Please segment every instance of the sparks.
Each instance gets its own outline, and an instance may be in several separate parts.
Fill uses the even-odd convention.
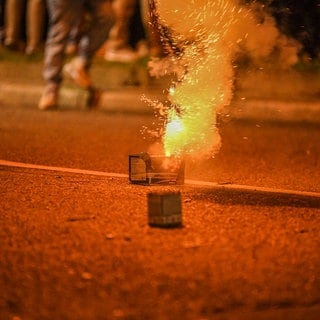
[[[248,7],[240,7],[238,0],[199,0],[190,2],[183,0],[156,0],[156,13],[161,25],[165,26],[167,31],[164,35],[166,43],[171,43],[172,47],[168,58],[161,61],[157,68],[155,63],[152,71],[160,70],[162,74],[174,73],[176,77],[168,91],[168,101],[172,108],[168,107],[166,111],[163,132],[163,145],[166,155],[188,155],[192,157],[211,157],[218,151],[221,143],[216,121],[218,112],[231,102],[233,94],[234,67],[233,63],[236,53],[241,52],[244,47],[256,55],[268,55],[272,47],[265,39],[267,35],[273,41],[278,35],[270,18],[262,19],[267,25],[258,25],[258,19]]]

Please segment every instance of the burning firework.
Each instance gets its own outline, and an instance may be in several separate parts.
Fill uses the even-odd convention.
[[[184,163],[181,159],[174,157],[169,157],[161,155],[150,155],[147,153],[141,153],[139,154],[129,155],[129,179],[131,183],[138,184],[146,185],[157,184],[184,184]]]
[[[175,0],[156,0],[155,13],[159,21],[165,45],[170,46],[169,55],[165,60],[150,62],[151,74],[156,75],[175,73],[176,77],[168,91],[168,101],[169,107],[160,108],[165,115],[164,128],[159,132],[162,136],[165,156],[189,156],[194,158],[213,156],[220,149],[220,137],[217,127],[217,115],[220,110],[231,102],[233,90],[234,68],[234,60],[237,53],[245,49],[255,57],[267,57],[273,49],[276,41],[283,41],[283,37],[278,32],[273,19],[250,6],[240,6],[236,0]]]

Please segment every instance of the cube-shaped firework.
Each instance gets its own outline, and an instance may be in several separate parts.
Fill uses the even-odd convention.
[[[180,192],[153,192],[148,194],[148,213],[149,225],[155,227],[162,227],[166,228],[175,227],[181,227],[182,225],[181,200],[181,196]]]
[[[139,154],[129,155],[129,179],[131,183],[144,185],[161,184],[167,185],[170,184],[184,184],[184,161],[178,158],[174,157],[170,157],[159,155],[150,155],[147,153],[141,153]]]

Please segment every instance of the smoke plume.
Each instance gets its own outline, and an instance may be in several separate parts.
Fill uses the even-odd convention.
[[[163,144],[166,155],[187,156],[195,158],[213,156],[219,150],[221,141],[216,122],[218,112],[232,101],[234,76],[236,58],[242,54],[247,54],[256,64],[276,52],[282,65],[296,63],[296,46],[282,35],[277,28],[274,20],[266,11],[263,6],[254,3],[250,5],[240,5],[236,0],[156,0],[156,14],[162,27],[163,41],[168,48],[169,55],[163,60],[154,60],[150,62],[150,71],[152,75],[160,76],[164,74],[172,73],[176,76],[168,90],[168,105],[166,109],[166,117],[163,134]],[[275,48],[287,49],[285,54]]]

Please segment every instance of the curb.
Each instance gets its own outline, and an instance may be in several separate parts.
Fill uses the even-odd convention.
[[[289,101],[248,99],[249,100],[235,100],[222,111],[222,116],[242,120],[266,121],[301,122],[316,123],[320,123],[320,101]],[[154,88],[135,87],[133,88],[121,88],[103,92],[100,101],[98,108],[105,111],[142,114],[153,114],[153,108],[141,99],[143,95],[152,101],[162,101],[166,99],[166,96],[162,89]],[[22,85],[16,84],[4,83],[0,85],[0,105],[17,105],[22,103],[29,106],[36,107],[44,86],[36,85]],[[60,105],[70,109],[85,108],[85,102],[87,99],[87,92],[81,89],[69,88],[61,88],[59,100]]]

